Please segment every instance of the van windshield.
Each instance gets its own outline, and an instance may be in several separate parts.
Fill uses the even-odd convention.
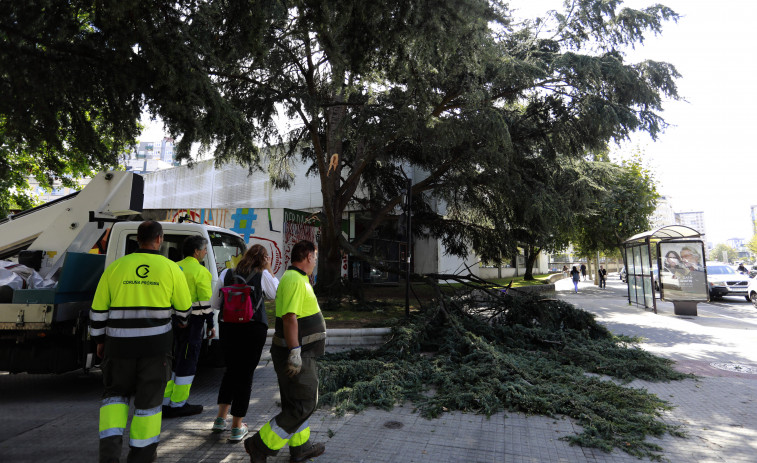
[[[208,232],[215,259],[216,268],[219,275],[224,269],[234,267],[243,255],[247,248],[246,244],[242,238],[237,235],[213,231]]]

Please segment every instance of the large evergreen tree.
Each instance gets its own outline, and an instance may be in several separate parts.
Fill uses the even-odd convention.
[[[0,0],[0,83],[3,93],[18,96],[0,104],[3,143],[27,146],[35,154],[44,146],[65,153],[69,146],[60,135],[69,132],[79,152],[110,162],[114,153],[100,144],[104,133],[120,141],[133,138],[142,105],[165,120],[172,135],[182,135],[178,155],[187,157],[192,141],[213,147],[218,161],[236,160],[254,168],[260,160],[256,142],[271,145],[269,162],[277,186],[287,185],[286,164],[301,152],[320,179],[323,199],[320,282],[327,287],[338,281],[341,249],[356,250],[400,203],[405,171],[417,173],[413,191],[414,230],[441,238],[449,252],[462,255],[471,247],[486,257],[511,252],[528,220],[541,209],[559,211],[538,194],[539,179],[579,158],[637,130],[656,136],[665,125],[659,114],[663,97],[677,98],[675,68],[663,62],[626,63],[622,49],[642,43],[645,34],[661,32],[662,23],[678,16],[659,4],[643,10],[624,9],[620,0],[572,0],[565,3],[565,13],[553,12],[538,20],[515,22],[505,2],[494,0],[390,0],[359,2],[342,0],[236,1],[128,1],[118,3],[44,0],[23,6],[9,0]],[[374,221],[351,243],[341,235],[342,214],[352,202],[371,212]],[[275,125],[284,114],[290,122],[289,131],[280,132]]]

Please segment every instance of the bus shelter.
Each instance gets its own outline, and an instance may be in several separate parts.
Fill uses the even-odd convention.
[[[623,256],[627,273],[628,299],[630,303],[657,311],[655,288],[659,288],[661,300],[672,302],[675,315],[697,315],[697,303],[709,301],[703,240],[699,232],[689,227],[681,225],[670,225],[635,235],[623,242]]]

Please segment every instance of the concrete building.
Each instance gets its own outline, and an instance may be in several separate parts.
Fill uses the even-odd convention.
[[[176,166],[178,165],[174,159],[174,147],[175,143],[173,138],[165,137],[159,143],[159,154],[160,160],[166,163]]]
[[[683,212],[675,213],[675,222],[676,224],[688,226],[696,230],[701,234],[706,236],[706,228],[704,216],[704,211],[693,211],[691,212]]]
[[[742,238],[730,238],[726,240],[726,244],[730,247],[737,251],[740,251],[745,245],[746,239]]]
[[[267,171],[249,174],[247,168],[231,163],[218,167],[210,160],[196,163],[192,168],[182,166],[148,173],[144,177],[144,217],[159,220],[176,221],[185,216],[195,221],[228,228],[242,235],[246,242],[265,244],[271,256],[285,256],[292,237],[300,235],[316,240],[320,233],[308,218],[323,208],[319,178],[305,175],[309,166],[300,163],[292,165],[293,186],[288,190],[274,189]],[[486,278],[496,277],[497,269],[486,268],[473,253],[464,259],[448,255],[439,239],[413,239],[413,271],[420,273],[467,273],[468,267],[474,275]],[[399,220],[387,220],[387,225],[361,247],[361,251],[391,266],[403,265],[407,251],[404,237],[399,226]],[[398,281],[397,275],[373,269],[344,255],[342,276],[373,283],[390,283]],[[348,239],[355,239],[368,219],[368,215],[354,203],[348,207],[343,216],[343,232]],[[548,258],[541,255],[533,273],[547,273]],[[504,278],[517,274],[523,275],[524,269],[505,268],[500,272]],[[423,178],[423,174],[407,168],[415,182]],[[288,262],[274,263],[274,269],[283,272]],[[444,204],[438,200],[434,206],[437,211],[444,211]]]
[[[123,154],[121,158],[121,164],[128,170],[140,174],[144,174],[173,167],[176,165],[174,158],[174,140],[165,136],[160,142],[151,142],[143,141],[134,146],[130,146]]]
[[[651,229],[657,229],[669,225],[676,224],[676,215],[672,206],[671,197],[663,195],[658,200],[657,207],[655,210],[651,219]]]

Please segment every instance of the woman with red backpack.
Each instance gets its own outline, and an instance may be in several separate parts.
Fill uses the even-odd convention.
[[[254,371],[259,361],[266,341],[268,322],[262,298],[274,299],[279,281],[271,272],[271,260],[265,247],[257,244],[250,247],[234,269],[224,270],[219,277],[210,306],[215,310],[219,310],[219,335],[226,366],[218,396],[219,412],[212,427],[213,433],[221,433],[227,429],[227,417],[230,411],[232,418],[230,442],[240,442],[248,432],[247,425],[242,421],[247,413],[251,392]],[[235,305],[234,310],[251,310],[250,316],[240,317],[229,317],[231,305]],[[240,294],[244,296],[240,299],[233,299]],[[224,321],[224,313],[228,319]]]

